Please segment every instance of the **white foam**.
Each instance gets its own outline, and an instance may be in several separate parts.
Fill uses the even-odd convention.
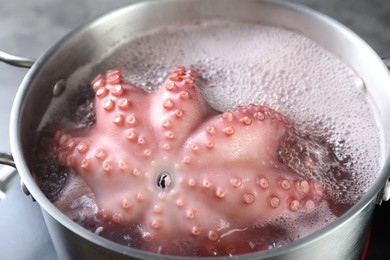
[[[382,158],[381,137],[372,107],[365,92],[364,82],[342,61],[310,39],[292,31],[256,24],[248,24],[235,21],[217,20],[200,21],[200,23],[166,26],[147,32],[126,42],[113,53],[103,59],[89,71],[87,82],[97,73],[118,66],[122,68],[127,79],[138,86],[151,91],[157,88],[170,70],[177,65],[196,68],[201,78],[200,82],[202,94],[209,104],[219,111],[232,110],[238,105],[246,105],[252,103],[267,105],[276,109],[289,117],[297,128],[304,129],[316,136],[321,136],[331,140],[340,140],[345,144],[340,148],[344,154],[353,154],[355,183],[361,186],[352,190],[356,192],[352,197],[360,198],[369,187],[379,172]],[[80,80],[80,72],[76,80]]]
[[[342,61],[310,39],[291,31],[262,25],[220,20],[211,20],[193,24],[165,26],[128,40],[123,45],[91,67],[81,68],[68,82],[89,82],[96,74],[115,67],[121,67],[126,78],[135,85],[150,91],[156,89],[174,66],[181,65],[196,69],[200,77],[198,84],[205,99],[211,106],[220,111],[232,110],[238,105],[246,105],[253,103],[266,105],[274,108],[290,118],[298,129],[308,132],[317,137],[321,137],[334,144],[341,153],[352,156],[353,168],[350,182],[334,183],[338,196],[342,200],[347,198],[356,201],[368,190],[378,174],[383,161],[380,130],[375,119],[374,112],[366,93],[364,82]],[[318,218],[303,221],[303,216],[297,221],[282,221],[291,225],[293,237],[298,238],[334,220],[335,216],[326,210],[327,206],[323,205],[317,209],[324,212],[322,224],[318,224]],[[341,201],[346,204],[352,201]]]

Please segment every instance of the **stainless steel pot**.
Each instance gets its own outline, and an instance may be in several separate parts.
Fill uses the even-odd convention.
[[[36,184],[30,170],[31,156],[34,134],[42,117],[52,98],[52,88],[59,79],[66,79],[78,68],[95,61],[103,54],[134,33],[165,23],[181,20],[190,20],[211,17],[222,17],[242,19],[270,24],[288,28],[305,34],[342,59],[353,68],[364,81],[378,108],[380,119],[384,127],[385,137],[385,154],[386,162],[379,176],[367,194],[353,207],[337,220],[318,232],[283,247],[262,252],[232,257],[236,259],[358,259],[362,253],[365,239],[375,204],[388,199],[390,187],[388,181],[390,170],[390,118],[387,113],[390,109],[390,75],[383,62],[368,45],[352,32],[331,19],[304,7],[278,2],[251,0],[242,1],[236,0],[167,0],[165,1],[141,1],[108,14],[74,31],[62,39],[36,61],[25,77],[20,87],[13,106],[10,124],[12,155],[1,154],[0,163],[16,166],[26,189],[40,205],[50,234],[59,258],[64,259],[183,259],[183,257],[170,257],[157,255],[123,246],[107,240],[87,231],[66,217],[48,200]],[[18,60],[2,55],[4,60],[19,64]]]

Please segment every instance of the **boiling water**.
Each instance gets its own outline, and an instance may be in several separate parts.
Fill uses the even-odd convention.
[[[174,66],[181,65],[195,69],[199,75],[198,84],[203,96],[212,107],[219,111],[234,110],[237,105],[260,104],[274,108],[289,118],[300,134],[297,138],[305,139],[309,148],[318,145],[324,146],[342,166],[333,171],[321,172],[322,169],[310,172],[311,176],[330,186],[333,190],[331,211],[327,206],[321,205],[311,217],[301,216],[293,221],[283,216],[271,223],[260,223],[257,228],[262,232],[274,228],[272,241],[255,242],[262,245],[256,249],[276,247],[306,235],[329,223],[360,199],[371,186],[372,182],[380,171],[382,160],[381,134],[370,101],[367,97],[363,81],[343,62],[313,41],[297,33],[283,29],[260,25],[221,20],[210,20],[178,25],[166,26],[150,31],[131,39],[111,53],[107,53],[96,63],[75,72],[67,81],[67,88],[77,92],[72,100],[77,107],[73,109],[79,117],[78,121],[67,119],[68,112],[60,111],[64,118],[60,123],[72,122],[80,127],[93,123],[93,104],[88,101],[90,93],[81,96],[77,91],[81,82],[88,83],[96,74],[115,67],[121,67],[127,80],[148,91],[153,91],[164,81],[167,74]],[[58,166],[52,159],[42,156],[37,159],[38,178],[43,191],[61,208],[62,202],[68,200],[72,192],[79,187],[81,182],[76,175],[65,185],[71,174],[64,168]],[[72,207],[63,207],[63,212],[93,231],[127,245],[137,247],[136,239],[126,231],[114,226],[112,230],[103,230],[89,217],[97,211],[92,190],[83,186],[86,195],[73,200]],[[42,123],[42,132],[46,134],[57,124],[59,120],[50,120],[58,115],[58,107],[68,107],[69,97],[54,103]],[[303,170],[296,166],[292,166],[298,172]],[[260,229],[267,224],[269,229]],[[285,159],[284,164],[291,163]]]

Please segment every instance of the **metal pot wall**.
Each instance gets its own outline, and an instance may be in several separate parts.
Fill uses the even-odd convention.
[[[31,134],[35,132],[42,117],[52,98],[52,88],[59,79],[66,79],[78,68],[97,60],[101,54],[109,50],[133,33],[165,23],[181,20],[189,20],[213,17],[222,17],[242,19],[249,21],[261,22],[291,29],[307,35],[350,65],[364,81],[378,108],[380,119],[385,129],[385,154],[386,162],[381,173],[368,193],[353,207],[337,220],[318,232],[283,247],[263,252],[234,257],[238,259],[312,259],[315,254],[315,259],[358,259],[362,253],[367,232],[375,203],[388,199],[389,187],[387,183],[389,177],[390,137],[390,119],[387,114],[390,109],[390,75],[383,62],[367,44],[349,30],[333,20],[306,8],[285,3],[251,0],[244,1],[234,0],[215,0],[211,1],[193,0],[168,0],[166,1],[142,1],[108,14],[74,31],[61,40],[36,61],[21,84],[13,106],[10,125],[12,156],[1,154],[0,163],[16,166],[26,188],[37,201],[41,207],[50,234],[60,259],[182,259],[184,258],[161,256],[125,247],[92,234],[66,217],[47,199],[35,182],[30,170],[31,154],[34,139]],[[13,57],[6,57],[11,63]]]

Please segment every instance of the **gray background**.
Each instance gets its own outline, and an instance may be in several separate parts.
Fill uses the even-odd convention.
[[[0,50],[27,57],[38,57],[62,36],[77,26],[100,14],[130,2],[129,0],[65,0],[0,0]],[[52,245],[47,235],[45,227],[41,219],[39,208],[35,203],[31,203],[31,199],[23,195],[17,185],[13,185],[6,200],[0,202],[0,259],[12,259],[16,260],[35,259],[56,259]],[[303,3],[332,17],[346,25],[367,41],[380,56],[390,56],[390,0],[291,0],[290,2]],[[13,67],[0,63],[0,152],[10,151],[8,127],[9,117],[12,104],[17,89],[27,70]],[[386,259],[390,258],[389,253]]]

